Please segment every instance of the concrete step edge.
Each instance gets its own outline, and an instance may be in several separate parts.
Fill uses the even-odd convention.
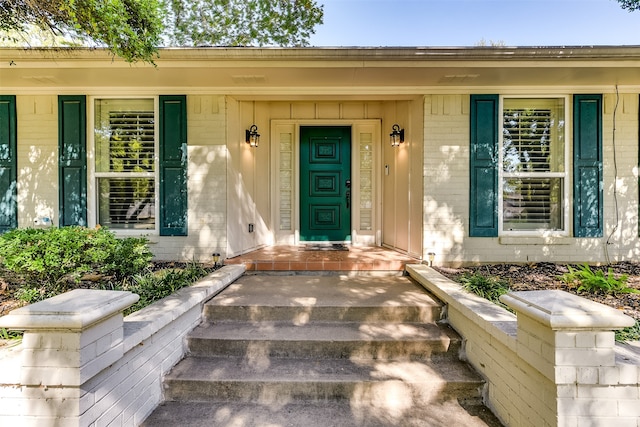
[[[213,425],[228,426],[240,424],[244,427],[261,427],[268,425],[319,427],[335,426],[348,427],[389,427],[393,426],[440,427],[460,426],[471,427],[501,427],[500,423],[486,407],[474,403],[470,404],[451,399],[443,402],[435,402],[427,406],[407,405],[398,407],[380,402],[373,404],[362,402],[342,401],[320,402],[271,402],[266,404],[233,402],[166,402],[161,404],[140,427],[174,427],[178,425],[188,425],[192,427],[207,427]]]
[[[182,360],[165,377],[169,379],[192,379],[200,381],[237,380],[276,380],[296,382],[317,379],[325,381],[352,379],[372,381],[379,380],[401,380],[409,382],[482,381],[481,377],[466,363],[459,360],[447,360],[443,359],[429,360],[330,359],[310,359],[288,358],[276,359],[267,357],[263,354],[253,354],[243,358],[223,357],[198,357],[190,356]]]
[[[334,306],[278,306],[244,305],[225,306],[213,305],[204,305],[203,316],[206,322],[223,321],[341,321],[383,322],[398,323],[414,322],[427,323],[439,320],[441,313],[441,305],[427,306],[360,306],[356,307]]]
[[[190,333],[188,338],[197,339],[238,340],[291,340],[324,341],[328,339],[335,341],[343,340],[347,341],[362,340],[396,341],[403,340],[444,340],[453,341],[460,340],[460,336],[447,325],[431,323],[406,322],[398,323],[376,322],[310,321],[245,321],[209,322],[201,324]]]
[[[381,359],[412,358],[428,359],[438,354],[457,355],[461,345],[461,338],[448,327],[434,324],[401,324],[337,323],[317,323],[298,325],[264,322],[251,323],[231,322],[212,325],[202,325],[194,330],[186,339],[190,354],[201,356],[229,356],[242,357],[258,351],[269,357],[340,359],[353,357]]]

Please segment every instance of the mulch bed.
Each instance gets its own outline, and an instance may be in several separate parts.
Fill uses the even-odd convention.
[[[455,281],[461,275],[466,272],[470,273],[479,272],[485,275],[498,277],[510,283],[511,290],[516,291],[559,289],[602,303],[620,310],[639,321],[640,319],[640,294],[625,294],[609,295],[597,293],[578,293],[576,285],[570,286],[557,278],[568,271],[566,264],[542,263],[534,264],[496,264],[457,268],[441,267],[433,267],[440,273]],[[606,272],[610,267],[617,278],[622,275],[628,275],[628,286],[640,290],[640,263],[622,262],[605,266],[591,266],[592,270],[600,269]]]

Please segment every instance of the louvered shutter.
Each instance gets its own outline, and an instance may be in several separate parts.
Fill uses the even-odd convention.
[[[470,116],[470,237],[492,237],[498,235],[498,118],[499,99],[498,95],[471,95]]]
[[[79,225],[86,226],[87,222],[87,199],[86,195],[87,187],[86,138],[86,96],[59,96],[58,103],[59,136],[58,140],[59,158],[59,226]]]
[[[188,231],[187,216],[187,127],[186,96],[160,96],[160,157],[160,235],[169,236],[186,236]]]
[[[574,95],[574,163],[573,167],[574,191],[574,237],[601,237],[603,233],[603,174],[602,119],[602,95],[597,94],[593,95]]]
[[[17,142],[16,97],[12,95],[0,96],[0,233],[8,231],[17,227],[17,162],[16,158]]]

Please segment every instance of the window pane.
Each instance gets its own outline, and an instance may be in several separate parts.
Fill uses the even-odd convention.
[[[95,101],[95,112],[96,172],[149,172],[154,171],[154,145],[155,141],[154,122],[154,99],[103,99]]]
[[[563,178],[527,178],[525,179],[504,179],[503,184],[503,231],[520,231],[544,229],[549,230],[564,230],[562,207],[563,199]]]
[[[154,179],[146,178],[98,178],[98,184],[99,224],[114,229],[155,229],[155,186]]]
[[[503,114],[503,170],[508,173],[529,172],[564,172],[564,99],[505,99]]]

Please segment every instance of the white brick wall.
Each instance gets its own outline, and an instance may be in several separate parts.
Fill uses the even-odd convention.
[[[244,266],[225,266],[193,285],[125,318],[114,316],[89,328],[86,334],[73,334],[45,331],[36,334],[26,333],[22,348],[0,353],[3,368],[15,367],[9,372],[0,369],[0,425],[53,426],[138,426],[162,400],[162,378],[184,355],[184,338],[200,321],[203,302],[222,290],[244,272]],[[57,362],[52,365],[46,356],[50,352],[55,352],[56,348],[64,353],[55,355]],[[119,357],[110,359],[115,348],[119,348]],[[63,366],[59,360],[67,360],[70,366]],[[20,382],[27,372],[27,382]],[[21,364],[25,359],[31,366]],[[102,368],[92,369],[100,364]],[[112,333],[119,329],[120,333]]]
[[[554,239],[496,238],[469,238],[469,94],[431,95],[425,96],[424,203],[424,234],[423,253],[435,252],[437,264],[455,264],[477,262],[535,262],[550,261],[574,263],[607,261],[607,254],[611,261],[634,260],[640,255],[640,241],[637,236],[638,224],[638,187],[637,170],[638,148],[638,94],[621,94],[616,116],[615,151],[614,147],[613,120],[616,95],[607,92],[604,96],[603,135],[604,167],[604,201],[605,229],[603,238],[576,239],[571,237]],[[617,212],[614,197],[614,152],[617,166]],[[605,245],[610,233],[614,231],[609,244]],[[615,219],[619,218],[617,231]]]
[[[18,226],[23,227],[34,226],[35,218],[47,216],[52,219],[54,225],[58,225],[58,168],[57,159],[58,137],[57,96],[53,95],[28,95],[16,97],[18,147],[18,201],[20,208],[18,218]]]
[[[464,357],[486,379],[485,402],[507,427],[611,427],[640,427],[640,361],[627,356],[625,363],[615,362],[613,333],[608,331],[554,331],[528,316],[516,316],[481,298],[463,291],[461,287],[423,265],[414,265],[407,268],[410,275],[447,305],[448,322],[465,339]]]
[[[226,170],[228,158],[227,141],[227,124],[225,95],[187,95],[188,128],[188,205],[189,235],[185,237],[168,237],[150,236],[152,250],[157,259],[163,260],[210,261],[212,252],[221,252],[224,258],[227,245],[227,187]],[[20,227],[33,226],[37,217],[47,216],[53,219],[53,225],[58,225],[58,127],[57,95],[20,95],[16,97],[18,136],[18,197],[19,209],[18,222]]]
[[[227,164],[228,160],[225,97],[220,95],[188,95],[187,100],[188,152],[188,221],[189,235],[185,237],[167,237],[151,236],[151,249],[158,260],[197,260],[210,262],[212,253],[219,252],[225,259],[227,244]]]

